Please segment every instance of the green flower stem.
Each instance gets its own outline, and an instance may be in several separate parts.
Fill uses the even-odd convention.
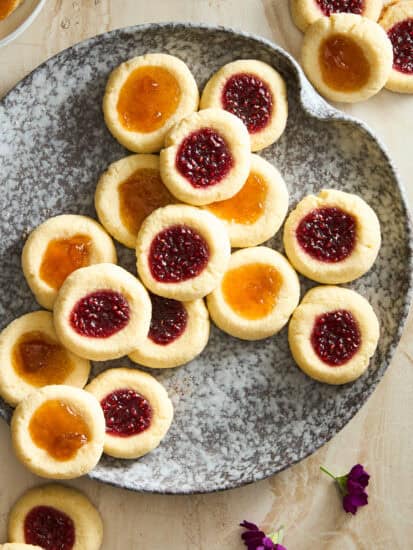
[[[325,473],[329,476],[336,481],[337,480],[336,476],[333,475],[328,469],[323,466],[320,466],[320,470]]]

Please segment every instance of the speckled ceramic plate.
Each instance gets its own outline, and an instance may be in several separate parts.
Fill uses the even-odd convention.
[[[168,371],[152,371],[167,387],[175,406],[175,420],[169,434],[157,450],[135,462],[103,458],[90,477],[134,490],[168,493],[204,492],[235,487],[274,474],[312,453],[332,437],[352,418],[369,396],[386,369],[397,344],[408,309],[411,290],[411,231],[404,198],[389,158],[378,141],[364,125],[329,107],[314,91],[293,59],[270,42],[226,29],[167,24],[129,28],[102,35],[67,50],[45,63],[12,90],[0,105],[0,178],[1,184],[0,311],[2,327],[21,314],[38,308],[21,273],[20,256],[25,235],[48,217],[63,213],[80,213],[94,216],[93,195],[98,176],[110,163],[128,154],[107,132],[100,109],[107,74],[122,61],[142,53],[158,51],[177,55],[189,65],[201,88],[212,73],[227,62],[240,58],[256,58],[271,64],[283,74],[288,84],[290,112],[286,132],[279,141],[261,154],[277,166],[285,178],[290,192],[290,207],[307,194],[328,186],[359,194],[375,209],[380,219],[384,243],[372,271],[351,285],[369,299],[381,321],[381,336],[378,349],[366,374],[355,383],[335,388],[308,379],[295,365],[289,352],[286,331],[260,342],[242,342],[213,329],[210,341],[203,355],[185,367]],[[134,271],[133,253],[124,249],[120,253],[121,263]],[[0,403],[1,416],[9,420],[11,411],[4,403]],[[279,236],[269,244],[281,251],[281,240]],[[128,365],[126,358],[110,365]],[[302,292],[311,284],[302,279]]]

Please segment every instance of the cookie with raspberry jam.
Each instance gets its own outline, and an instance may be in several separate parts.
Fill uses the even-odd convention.
[[[377,256],[381,243],[380,225],[376,214],[362,198],[355,195],[335,190],[322,190],[317,196],[310,195],[304,198],[289,215],[284,227],[284,245],[287,256],[295,269],[310,279],[323,283],[333,284],[349,282],[361,276],[371,268]]]
[[[165,436],[171,424],[173,416],[173,407],[166,390],[155,378],[148,374],[135,369],[117,368],[107,370],[95,378],[86,388],[99,402],[105,416],[106,430],[104,452],[110,456],[133,459],[144,455],[156,448]]]
[[[353,381],[363,374],[368,367],[370,359],[374,353],[377,346],[379,335],[379,322],[373,309],[366,299],[353,290],[332,286],[320,286],[312,289],[307,293],[293,315],[289,325],[289,344],[294,359],[300,368],[309,376],[321,382],[332,384],[343,384]]]
[[[39,548],[46,550],[99,550],[102,544],[103,532],[103,524],[99,512],[84,494],[75,489],[55,484],[48,484],[28,490],[15,504],[9,513],[8,528],[9,539],[14,542],[1,548],[5,550],[21,550]]]
[[[379,21],[380,24],[386,32],[392,44],[393,52],[393,66],[388,80],[386,84],[386,88],[393,91],[401,93],[413,93],[413,0],[389,4],[391,5],[386,6]]]
[[[277,141],[282,134],[286,126],[288,109],[286,85],[282,77],[273,67],[259,60],[248,59],[235,61],[225,65],[215,73],[207,83],[202,94],[200,103],[201,109],[214,108],[219,108],[238,116],[247,127],[250,137],[252,151],[257,151],[266,147]]]
[[[322,17],[329,17],[334,14],[339,13],[346,13],[358,15],[377,21],[380,15],[383,5],[383,0],[291,0],[290,5],[292,17],[297,27],[304,32],[306,31],[309,26]]]

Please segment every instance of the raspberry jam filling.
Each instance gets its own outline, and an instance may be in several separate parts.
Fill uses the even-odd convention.
[[[267,84],[256,75],[240,73],[234,75],[229,78],[224,87],[222,94],[222,104],[224,109],[240,118],[246,126],[250,133],[255,133],[266,127],[270,120],[273,109],[273,97]]]
[[[315,0],[324,15],[329,16],[334,13],[351,13],[359,15],[363,14],[364,8],[365,0]]]
[[[152,409],[148,401],[141,395],[134,390],[125,388],[114,391],[105,397],[101,402],[101,406],[105,417],[106,427],[106,432],[112,436],[127,437],[136,435],[148,429],[151,423],[152,415]]]
[[[24,522],[24,533],[25,543],[38,546],[45,550],[72,550],[75,544],[76,537],[75,534],[75,526],[73,520],[65,513],[55,508],[48,506],[35,506],[26,516]]]
[[[14,370],[23,380],[32,385],[38,387],[53,384],[62,384],[73,370],[73,365],[66,350],[57,342],[44,333],[39,331],[32,331],[21,335],[13,347],[12,352],[12,362]]]
[[[175,201],[161,180],[159,170],[144,168],[136,171],[128,178],[120,184],[118,189],[119,197],[119,207],[121,220],[130,232],[136,236],[144,219],[154,210]]]
[[[337,310],[320,315],[315,321],[311,336],[311,343],[315,352],[322,361],[333,367],[342,365],[349,361],[359,350],[361,343],[361,333],[357,322],[352,313],[346,310]]]
[[[302,219],[296,230],[296,236],[299,243],[304,250],[311,256],[320,261],[333,263],[341,261],[347,258],[352,252],[355,246],[356,240],[356,221],[353,216],[336,207],[326,207],[313,210]]]
[[[268,188],[266,181],[259,173],[251,172],[246,182],[239,192],[231,198],[226,200],[213,203],[207,206],[207,209],[220,218],[229,222],[248,225],[254,224],[263,214]]]
[[[72,459],[80,448],[89,442],[90,438],[89,428],[82,416],[68,405],[58,400],[48,400],[38,407],[33,414],[29,424],[29,433],[34,443],[39,447],[47,451],[50,456],[59,461],[66,461]]]
[[[185,225],[173,225],[158,233],[153,240],[150,248],[148,261],[152,276],[159,282],[172,283],[178,283],[198,276],[207,266],[210,255],[208,244],[200,234],[190,227]]]
[[[325,83],[332,89],[339,91],[350,92],[358,90],[365,86],[369,80],[371,71],[370,64],[362,48],[355,40],[344,34],[336,34],[326,38],[321,44],[319,52],[319,60],[322,77]]]
[[[188,180],[191,185],[196,188],[205,188],[219,183],[229,172],[233,166],[234,162],[231,152],[227,143],[223,137],[217,132],[210,128],[203,128],[192,133],[182,141],[176,156],[176,168],[181,175]]]
[[[148,337],[155,343],[159,345],[167,345],[173,342],[183,334],[186,328],[188,320],[188,314],[186,309],[182,303],[178,301],[161,297],[155,295],[151,295],[152,309],[152,317]]]
[[[275,307],[282,282],[282,279],[277,269],[271,265],[258,263],[250,263],[227,271],[223,279],[222,286],[222,291],[226,302],[237,314],[246,319],[253,320],[261,319],[269,314]]]
[[[43,281],[51,287],[57,290],[61,287],[67,276],[77,269],[89,265],[90,249],[92,245],[92,241],[88,235],[77,234],[70,238],[55,239],[50,241],[43,256],[40,268],[40,276]]]
[[[71,312],[70,321],[73,328],[76,332],[82,336],[94,338],[105,338],[109,337],[123,329],[129,321],[130,315],[130,310],[128,302],[122,294],[111,290],[101,290],[92,293],[80,299],[76,304]]]
[[[166,69],[159,66],[144,66],[136,69],[132,72],[120,90],[117,108],[119,119],[123,127],[132,132],[151,133],[162,127],[165,123],[175,112],[179,104],[181,96],[180,86],[175,76]]]
[[[396,24],[388,31],[388,35],[392,43],[393,49],[393,68],[405,74],[413,74],[413,17],[402,21]]]

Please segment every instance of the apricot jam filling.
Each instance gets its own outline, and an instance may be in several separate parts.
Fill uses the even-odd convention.
[[[278,270],[271,265],[260,263],[250,263],[230,270],[225,274],[222,284],[222,289],[225,301],[237,314],[246,319],[251,320],[255,320],[260,319],[268,315],[274,308],[276,304],[282,282],[282,278]]]
[[[151,133],[162,127],[165,123],[176,111],[181,97],[181,89],[177,80],[171,72],[161,66],[143,66],[134,70],[123,85],[120,91],[117,106],[118,116],[123,127],[132,132]]]
[[[10,15],[14,9],[15,5],[15,0],[0,0],[0,20],[4,19]]]
[[[32,508],[25,518],[24,523],[24,531],[25,543],[39,546],[45,550],[72,550],[76,540],[75,525],[72,519],[65,513],[53,507],[41,505]]]
[[[52,384],[62,384],[73,370],[73,365],[66,350],[57,342],[41,331],[32,331],[21,335],[14,345],[12,351],[12,362],[15,372],[24,380],[28,383],[34,386],[39,387]]]
[[[370,64],[363,50],[355,40],[343,34],[335,34],[327,38],[322,42],[319,53],[319,60],[322,76],[325,83],[331,88],[338,91],[351,92],[361,89],[368,81],[370,77]]]
[[[119,199],[120,216],[123,223],[132,234],[137,234],[144,219],[153,211],[158,208],[174,202],[174,199],[166,187],[161,180],[159,171],[154,169],[144,168],[136,171],[128,178],[120,184],[118,189]]]
[[[59,461],[66,461],[72,459],[76,454],[80,448],[89,442],[91,437],[88,426],[80,414],[76,412],[73,408],[61,401],[57,400],[47,400],[35,410],[29,424],[29,433],[34,443],[39,447],[47,451],[50,456]]]
[[[209,210],[218,217],[229,222],[248,225],[254,224],[261,216],[264,210],[268,187],[264,178],[259,173],[251,172],[246,182],[239,192],[231,198],[223,201],[213,203],[208,206]]]
[[[40,276],[43,281],[51,287],[57,290],[61,287],[67,276],[77,269],[89,265],[92,240],[88,235],[77,234],[69,238],[54,239],[50,241],[43,256],[40,268]]]

